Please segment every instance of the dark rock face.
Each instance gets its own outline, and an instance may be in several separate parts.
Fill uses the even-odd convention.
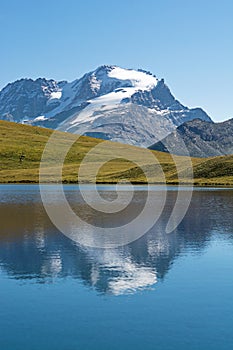
[[[174,123],[177,126],[187,121],[199,118],[200,119],[211,122],[210,117],[201,108],[197,108],[189,109],[188,107],[184,106],[171,94],[170,90],[162,78],[158,83],[156,87],[155,87],[149,91],[139,91],[132,95],[131,99],[126,99],[122,102],[132,102],[136,104],[144,106],[151,109],[164,110],[168,110],[169,117]]]
[[[131,98],[131,102],[136,103],[140,105],[143,105],[149,108],[153,108],[166,109],[170,107],[170,108],[178,110],[188,109],[189,108],[185,107],[174,98],[169,89],[165,84],[163,79],[161,79],[158,83],[156,87],[155,87],[149,91],[139,91],[134,94]]]
[[[182,139],[192,157],[208,157],[233,154],[233,119],[219,123],[215,123],[207,122],[202,120],[196,119],[183,124],[161,141],[160,141],[149,147],[151,149],[160,151],[173,153],[179,155],[187,155],[180,140]]]

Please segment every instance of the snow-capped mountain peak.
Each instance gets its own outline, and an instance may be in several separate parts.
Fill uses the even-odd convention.
[[[6,86],[0,93],[0,118],[29,123],[71,132],[122,142],[143,146],[151,145],[167,135],[183,122],[197,118],[208,121],[212,121],[202,109],[190,109],[184,106],[174,98],[169,89],[165,84],[163,79],[159,80],[149,72],[142,70],[127,69],[112,65],[104,65],[69,83],[65,81],[59,82],[40,78],[35,80],[29,79],[22,79]]]
[[[93,90],[108,93],[118,88],[132,88],[131,92],[133,93],[137,90],[148,90],[156,86],[158,82],[158,79],[148,72],[141,70],[126,69],[116,66],[106,66],[106,65],[98,68],[94,71],[90,73],[90,84]]]
[[[118,108],[122,101],[130,98],[136,93],[140,91],[149,91],[157,86],[158,82],[158,79],[148,72],[122,68],[115,66],[102,66],[90,74],[90,77],[85,77],[89,79],[92,92],[97,95],[87,100],[88,106],[74,118],[70,118],[70,125],[67,130],[73,129],[75,125],[89,121],[93,121],[98,119],[98,113]],[[80,100],[76,100],[76,102],[81,102]]]
[[[99,67],[95,70],[89,73],[84,75],[80,80],[76,81],[77,85],[81,85],[78,83],[88,83],[93,93],[100,94],[112,92],[118,88],[133,88],[139,90],[147,90],[152,88],[156,86],[158,81],[151,73],[141,70],[137,70],[121,68],[117,66],[104,65]]]

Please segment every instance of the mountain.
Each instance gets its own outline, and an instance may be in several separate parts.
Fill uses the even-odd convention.
[[[164,152],[168,152],[168,148],[171,153],[179,155],[184,155],[186,154],[180,141],[180,137],[185,144],[189,152],[191,157],[209,157],[233,154],[233,119],[228,120],[220,123],[212,123],[198,119],[196,119],[183,124],[165,138],[149,147],[150,149]]]
[[[211,122],[210,117],[200,108],[189,109],[176,100],[162,78],[161,81],[149,72],[142,70],[125,69],[115,66],[104,65],[72,82],[48,80],[39,78],[35,80],[29,79],[22,79],[7,85],[0,93],[0,119],[2,119],[57,129],[79,134],[146,147],[160,140],[169,134],[178,126],[187,121],[197,118]]]

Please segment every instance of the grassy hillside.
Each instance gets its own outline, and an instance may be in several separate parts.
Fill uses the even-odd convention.
[[[0,160],[1,164],[0,173],[0,183],[27,182],[38,182],[39,167],[42,154],[47,141],[53,132],[53,130],[12,123],[4,121],[0,121]],[[94,166],[105,162],[105,157],[116,153],[121,154],[122,150],[131,159],[138,160],[145,166],[149,174],[149,181],[155,183],[160,183],[164,181],[159,172],[159,165],[154,175],[154,167],[149,159],[147,150],[136,147],[109,142],[105,141],[104,146],[100,149],[95,149],[87,164],[85,164],[81,182],[93,182]],[[194,158],[192,160],[195,178],[195,184],[222,185],[233,185],[233,154],[232,156],[209,158],[206,159]],[[101,167],[96,181],[103,183],[109,183],[131,181],[135,183],[142,183],[146,181],[143,171],[137,167],[135,163],[122,158],[111,160]],[[102,140],[86,137],[81,137],[71,148],[66,157],[63,169],[63,181],[69,183],[74,183],[78,181],[78,172],[80,164],[84,157],[93,147],[103,144]],[[176,167],[172,158],[169,154],[160,152],[153,151],[153,153],[163,169],[166,178],[166,182],[170,184],[176,184],[178,180]],[[186,183],[190,181],[186,178],[187,168],[187,158],[183,157],[175,157],[180,165],[180,172],[181,182]],[[56,182],[57,178],[53,175],[56,167],[56,154],[54,153],[54,162],[48,166],[45,182]],[[76,136],[71,134],[58,132],[59,138],[59,147],[63,148],[71,140],[75,140]]]

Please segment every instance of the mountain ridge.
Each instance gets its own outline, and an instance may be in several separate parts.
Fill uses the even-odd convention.
[[[199,119],[195,119],[178,126],[178,128],[162,140],[150,146],[149,149],[165,152],[170,152],[179,155],[185,155],[188,149],[188,151],[191,157],[212,157],[233,154],[233,118],[226,121],[217,123],[211,123]],[[184,151],[183,144],[185,144],[187,149]],[[180,141],[182,138],[182,144]]]

